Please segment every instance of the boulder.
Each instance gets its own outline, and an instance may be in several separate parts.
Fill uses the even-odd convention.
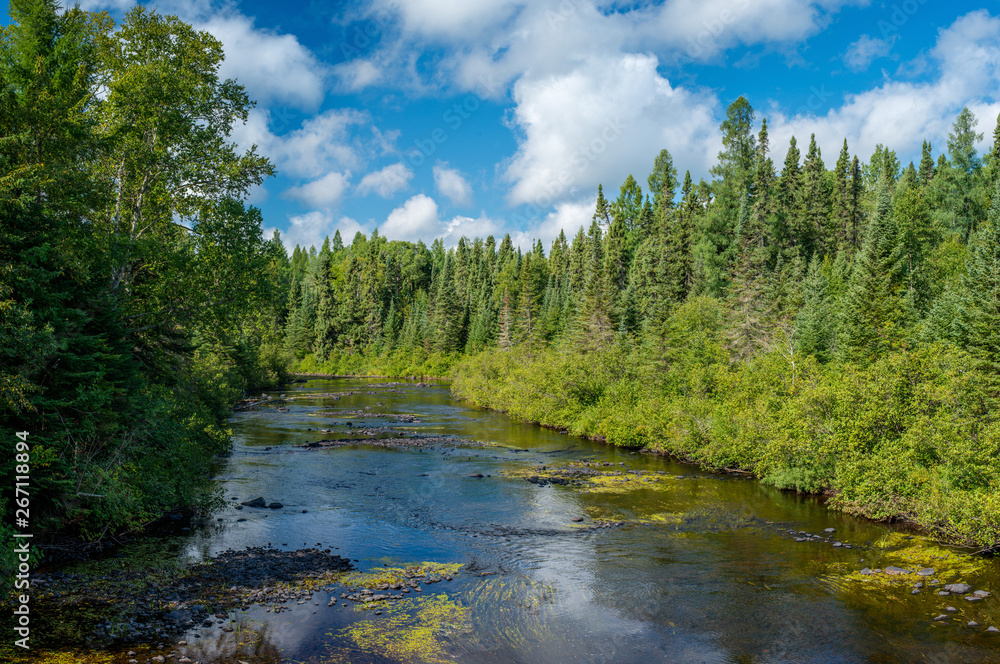
[[[241,502],[241,505],[249,507],[261,507],[261,508],[266,506],[266,500],[262,497],[258,497],[248,501]]]

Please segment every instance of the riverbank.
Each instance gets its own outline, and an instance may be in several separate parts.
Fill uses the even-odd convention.
[[[583,354],[555,349],[491,351],[467,358],[457,365],[453,385],[454,396],[516,418],[630,448],[643,448],[715,470],[743,470],[767,485],[813,494],[826,494],[831,507],[878,521],[906,521],[944,541],[977,546],[983,554],[1000,550],[1000,429],[984,404],[983,383],[960,352],[938,347],[893,353],[867,368],[845,365],[819,365],[812,359],[774,352],[734,365],[709,345],[693,338],[687,346],[664,350],[620,345]]]
[[[456,365],[462,358],[462,353],[447,353],[430,352],[420,349],[375,352],[358,352],[336,351],[322,359],[310,354],[293,361],[290,368],[293,374],[321,377],[417,378],[422,380],[447,378],[451,375]]]

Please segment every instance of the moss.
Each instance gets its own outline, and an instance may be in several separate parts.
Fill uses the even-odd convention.
[[[928,582],[937,579],[943,584],[958,582],[973,582],[981,575],[989,571],[991,564],[989,560],[944,547],[927,538],[914,538],[898,533],[890,533],[872,544],[870,555],[865,562],[869,569],[884,569],[890,566],[911,570],[910,574],[863,574],[852,566],[850,570],[847,563],[834,563],[831,571],[822,577],[826,583],[838,587],[843,587],[846,581],[854,583],[864,591],[880,593],[890,588],[910,587],[918,581]],[[916,576],[915,572],[924,568],[935,569],[934,575],[929,577]]]
[[[357,651],[369,656],[376,656],[396,661],[416,661],[434,664],[451,662],[446,653],[443,638],[456,634],[471,635],[472,628],[468,609],[446,593],[411,598],[383,609],[385,615],[351,624],[332,637],[350,642],[343,652],[334,652],[327,662],[354,662]]]
[[[401,567],[385,567],[374,569],[368,572],[352,572],[345,575],[341,581],[346,587],[354,589],[359,588],[382,588],[397,584],[402,584],[411,579],[417,579],[432,575],[438,576],[451,575],[457,575],[463,566],[461,563],[445,563],[423,562],[424,563],[405,564]]]

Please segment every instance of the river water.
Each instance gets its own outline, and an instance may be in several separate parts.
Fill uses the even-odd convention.
[[[276,615],[257,605],[241,615],[242,631],[202,638],[195,657],[219,661],[354,662],[413,661],[504,662],[833,663],[1000,662],[1000,635],[984,631],[1000,622],[1000,561],[983,561],[901,529],[857,519],[826,508],[819,499],[782,492],[739,476],[712,474],[659,457],[616,449],[477,409],[452,399],[446,384],[426,386],[357,379],[315,380],[286,388],[288,413],[269,407],[234,415],[235,446],[218,479],[227,505],[175,541],[180,555],[194,559],[259,545],[288,549],[319,546],[351,559],[360,571],[427,562],[463,564],[453,581],[430,585],[379,616],[356,605],[327,607],[328,592]],[[599,485],[567,486],[526,480],[542,467],[622,472]],[[417,448],[354,443],[322,450],[299,447],[320,440],[395,437],[444,436],[433,445]],[[994,594],[981,603],[937,594],[938,585],[911,592],[916,581],[966,582]],[[909,562],[909,568],[934,567],[934,576],[858,576],[857,571]],[[237,509],[238,502],[258,497],[283,503],[283,509]]]

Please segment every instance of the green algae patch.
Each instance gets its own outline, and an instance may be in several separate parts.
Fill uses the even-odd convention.
[[[445,641],[457,636],[469,637],[473,633],[469,609],[445,593],[410,598],[393,606],[383,608],[385,615],[354,623],[333,636],[340,641],[347,641],[350,645],[343,649],[348,652],[334,652],[327,661],[331,663],[356,661],[351,657],[360,652],[368,656],[376,656],[398,662],[426,662],[430,664],[452,663],[445,650]]]
[[[21,649],[12,649],[7,646],[0,648],[0,660],[14,664],[36,664],[41,661],[47,664],[116,664],[127,659],[118,654],[86,650],[58,651],[33,649],[26,653]]]
[[[907,536],[900,533],[890,533],[872,543],[866,562],[868,573],[863,574],[857,563],[834,563],[826,574],[819,576],[824,584],[840,589],[852,585],[866,592],[882,594],[921,582],[926,586],[925,592],[933,592],[938,587],[929,585],[931,581],[938,580],[943,585],[956,582],[974,583],[975,579],[989,571],[991,564],[989,560],[942,546],[930,539]],[[933,569],[934,573],[929,576],[921,576],[915,573],[922,569]],[[890,567],[904,569],[905,573],[889,573],[884,570]]]
[[[586,462],[572,462],[555,466],[544,466],[540,468],[527,468],[519,467],[506,469],[503,474],[507,477],[525,480],[541,486],[549,484],[570,486],[578,488],[585,493],[625,493],[644,490],[664,490],[673,488],[674,480],[672,476],[651,471],[626,469],[615,467],[606,467],[596,463]]]
[[[423,562],[424,563],[405,564],[400,567],[387,567],[379,568],[366,572],[350,572],[341,578],[341,583],[345,586],[352,589],[364,588],[382,590],[397,586],[407,585],[409,582],[422,579],[431,581],[445,579],[458,575],[464,564],[459,563],[445,563]]]

